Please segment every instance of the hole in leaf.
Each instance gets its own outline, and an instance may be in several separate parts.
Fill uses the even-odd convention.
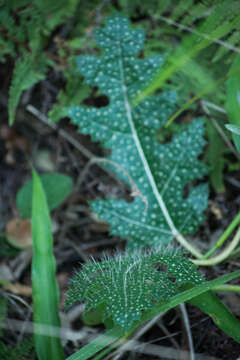
[[[156,263],[153,265],[157,271],[166,272],[168,272],[168,266],[166,264],[162,263]]]
[[[157,134],[157,140],[161,143],[163,144],[171,142],[173,137],[173,133],[168,129],[164,128],[161,128],[161,132],[160,130]]]
[[[104,95],[100,95],[94,98],[96,107],[105,107],[109,105],[109,98],[106,96]]]
[[[147,279],[143,281],[145,282],[145,283],[149,285],[153,285],[154,284],[153,281],[152,281],[148,279]]]
[[[139,59],[143,59],[144,57],[144,52],[145,51],[141,50],[138,55],[137,58]]]
[[[176,278],[173,276],[168,276],[168,278],[172,283],[176,283]]]
[[[187,199],[189,195],[190,191],[190,185],[188,184],[184,186],[183,193],[183,199]]]
[[[92,92],[89,97],[85,99],[83,103],[88,106],[96,107],[99,108],[108,106],[110,102],[108,97],[107,96],[103,94],[99,94],[98,92],[98,88],[96,87],[94,88],[93,88]]]

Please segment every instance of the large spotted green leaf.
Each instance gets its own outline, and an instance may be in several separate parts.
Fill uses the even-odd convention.
[[[71,306],[75,301],[86,302],[86,311],[102,307],[103,315],[103,319],[112,318],[115,325],[121,325],[124,329],[128,329],[134,321],[139,319],[144,311],[152,309],[156,302],[160,302],[167,303],[174,296],[180,293],[184,288],[183,284],[193,286],[203,283],[204,280],[194,265],[175,250],[170,249],[164,250],[159,250],[153,253],[143,253],[135,252],[124,256],[120,254],[113,258],[106,259],[100,263],[94,262],[86,263],[83,267],[80,272],[76,274],[71,283],[68,293],[67,306]]]
[[[93,140],[101,142],[103,146],[111,150],[110,161],[106,165],[127,181],[132,187],[134,183],[135,198],[131,203],[110,198],[92,202],[91,207],[100,217],[111,225],[111,233],[129,239],[131,247],[152,246],[168,242],[179,233],[187,234],[195,231],[203,219],[203,211],[207,205],[208,190],[206,185],[202,184],[195,187],[191,184],[197,179],[201,179],[207,172],[206,166],[197,159],[200,154],[205,143],[203,139],[204,126],[201,118],[193,120],[184,131],[174,136],[172,140],[166,144],[160,144],[156,137],[156,131],[164,126],[168,117],[173,111],[175,107],[176,96],[175,92],[165,92],[150,97],[134,107],[131,100],[138,95],[143,87],[150,83],[163,64],[164,58],[160,56],[156,56],[145,59],[138,58],[137,55],[142,48],[145,36],[143,30],[131,30],[127,19],[119,16],[109,18],[105,27],[96,29],[95,38],[102,51],[102,56],[93,56],[87,55],[77,57],[77,62],[80,73],[84,75],[86,83],[98,87],[101,92],[109,97],[109,105],[101,108],[78,106],[69,108],[68,113],[73,123],[78,126],[80,132],[91,135]]]

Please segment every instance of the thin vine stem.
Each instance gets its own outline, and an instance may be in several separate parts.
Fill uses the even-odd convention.
[[[220,237],[216,243],[202,258],[203,260],[208,258],[218,249],[222,246],[231,234],[235,229],[240,222],[240,210],[239,212],[232,222],[231,222],[227,228]]]
[[[218,255],[214,257],[207,259],[202,259],[192,260],[193,263],[199,266],[210,266],[215,265],[222,262],[228,257],[230,256],[230,255],[240,242],[240,228],[239,228],[233,239],[227,247]]]
[[[214,291],[228,291],[240,293],[240,286],[236,285],[232,285],[226,284],[224,285],[219,285],[213,288]]]

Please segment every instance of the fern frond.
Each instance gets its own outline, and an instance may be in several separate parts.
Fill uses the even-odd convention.
[[[226,47],[222,46],[216,50],[216,54],[213,61],[219,61],[226,52],[233,46],[239,44],[239,36],[236,35],[239,34],[239,18],[236,22],[235,20],[238,16],[240,9],[240,3],[235,0],[221,0],[219,1],[215,1],[211,4],[205,3],[195,5],[191,8],[186,10],[185,16],[181,21],[182,24],[193,25],[196,21],[198,19],[203,16],[204,19],[199,26],[193,26],[193,29],[198,31],[198,32],[202,33],[202,36],[210,34],[218,27],[221,26],[227,30],[220,37],[224,36]],[[216,41],[217,39],[217,35],[216,38],[211,40]],[[200,34],[199,41],[201,38]]]
[[[24,58],[17,60],[14,70],[11,85],[9,92],[9,103],[8,107],[9,115],[9,122],[11,126],[14,121],[15,114],[21,95],[23,91],[29,88],[44,78],[47,70],[47,65],[46,59],[42,56],[37,57],[39,58],[32,57],[28,54],[25,54]]]
[[[183,2],[178,2],[178,3],[173,10],[172,14],[171,15],[171,19],[176,21],[188,11],[190,11],[192,7],[194,4],[194,0],[186,0]]]
[[[217,62],[225,55],[229,53],[229,50],[233,50],[235,52],[237,52],[238,49],[238,53],[240,53],[240,49],[239,47],[240,41],[239,43],[240,35],[240,23],[239,26],[237,26],[234,32],[228,37],[227,41],[228,47],[224,47],[224,46],[219,47],[213,59],[213,62]]]
[[[80,132],[91,135],[94,141],[100,141],[104,147],[113,150],[109,159],[118,166],[106,165],[131,184],[125,173],[129,174],[135,185],[137,196],[132,203],[110,199],[92,202],[92,209],[99,214],[100,218],[110,223],[112,233],[131,240],[137,246],[153,246],[163,242],[167,243],[181,232],[187,234],[195,231],[203,219],[203,211],[207,205],[208,190],[205,184],[190,189],[188,198],[183,197],[184,187],[191,182],[204,176],[207,171],[206,166],[197,159],[205,143],[203,139],[204,128],[202,119],[196,119],[182,132],[174,136],[172,141],[166,144],[159,144],[156,139],[156,130],[164,126],[168,117],[173,110],[176,97],[175,92],[166,92],[151,97],[134,107],[131,100],[140,92],[142,87],[149,83],[164,61],[163,56],[155,56],[144,59],[139,59],[135,57],[142,48],[145,35],[143,31],[130,29],[127,19],[117,16],[108,20],[105,28],[96,30],[96,38],[99,45],[103,50],[103,56],[97,57],[87,55],[78,57],[77,61],[79,70],[85,77],[87,83],[97,87],[110,98],[110,103],[107,107],[95,109],[81,106],[69,108],[68,113],[72,120],[79,128]]]
[[[36,6],[40,12],[41,18],[41,20],[45,19],[45,32],[47,31],[51,32],[54,28],[62,23],[68,18],[73,15],[74,11],[76,8],[78,1],[79,0],[67,0],[69,1],[61,0],[56,1],[48,0],[38,0],[36,1],[35,2]]]
[[[187,26],[185,25],[190,25],[194,24],[197,20],[202,19],[203,19],[208,15],[209,11],[209,7],[204,6],[202,3],[197,3],[199,4],[194,4],[190,9],[189,8],[185,14],[185,15],[181,21],[181,24]]]
[[[0,15],[1,28],[0,31],[0,60],[4,60],[4,56],[7,54],[13,55],[20,54],[20,58],[16,61],[11,85],[9,95],[9,123],[13,125],[16,108],[19,102],[22,92],[30,87],[45,77],[48,66],[55,64],[44,52],[49,38],[53,30],[68,18],[73,15],[74,11],[78,4],[78,0],[61,1],[55,2],[44,0],[37,0],[35,1],[25,0],[19,1],[11,1],[5,2],[1,8]]]
[[[115,325],[120,325],[127,330],[132,324],[136,320],[140,319],[142,312],[152,309],[156,302],[168,302],[172,297],[181,292],[181,288],[187,284],[191,286],[202,284],[204,280],[194,265],[175,249],[160,249],[155,252],[142,253],[136,252],[132,254],[124,255],[119,254],[113,258],[106,258],[101,263],[93,261],[85,264],[80,272],[75,275],[70,285],[67,302],[67,308],[77,301],[86,302],[86,312],[101,307],[103,308],[103,321],[111,317]]]
[[[83,84],[83,80],[82,76],[78,73],[76,69],[76,65],[71,63],[68,69],[64,72],[67,82],[64,90],[61,90],[58,95],[58,102],[54,104],[52,108],[48,113],[48,117],[50,121],[56,122],[62,118],[67,117],[67,111],[70,106],[79,105],[82,101],[84,99],[89,95],[90,88],[87,84]]]

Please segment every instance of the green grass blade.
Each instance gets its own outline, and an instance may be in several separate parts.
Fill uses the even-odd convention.
[[[146,321],[164,311],[170,310],[172,308],[184,302],[187,302],[192,299],[200,295],[205,293],[210,290],[214,290],[214,288],[227,282],[233,279],[240,277],[240,270],[239,270],[226,275],[224,275],[216,279],[206,282],[198,286],[196,286],[177,295],[172,298],[168,303],[164,304],[157,304],[155,308],[149,312],[143,315],[142,321]],[[240,326],[240,321],[239,324]]]
[[[235,340],[240,344],[240,323],[234,316],[213,292],[207,292],[196,297],[189,301],[193,305],[200,308],[203,312],[210,316],[218,327]]]
[[[232,135],[234,143],[238,152],[240,153],[240,126],[238,125],[230,124],[226,124],[225,126],[228,130],[232,132]],[[240,117],[238,117],[238,120],[240,124]],[[240,92],[238,92],[239,93],[240,95]],[[239,108],[240,110],[240,105]]]
[[[112,344],[116,341],[121,338],[126,338],[132,334],[136,329],[147,321],[151,319],[155,316],[165,311],[169,310],[182,303],[190,300],[202,294],[203,298],[205,293],[217,286],[227,282],[235,278],[240,277],[240,270],[229,274],[222,276],[217,279],[203,283],[202,285],[196,286],[193,288],[185,291],[175,296],[167,303],[161,304],[157,304],[155,308],[150,311],[145,313],[140,321],[139,321],[129,330],[127,334],[119,327],[115,327],[97,338],[92,342],[81,349],[74,354],[67,358],[66,360],[87,360],[95,354],[106,347]],[[226,321],[224,326],[220,327],[218,323],[216,323],[222,330],[227,332],[231,336],[233,336],[226,331]],[[237,329],[237,321],[233,324]],[[199,306],[199,303],[195,306]],[[104,351],[103,357],[105,353]],[[240,334],[240,327],[239,332]]]
[[[112,329],[107,331],[105,334],[98,337],[90,343],[85,346],[81,349],[66,359],[67,360],[86,360],[107,346],[113,343],[123,336],[125,332],[124,331],[121,327],[115,327]]]
[[[176,112],[170,117],[166,125],[167,128],[181,113],[187,109],[195,102],[211,91],[215,88],[222,83],[231,76],[232,76],[239,73],[240,71],[240,67],[236,67],[238,68],[233,69],[227,74],[221,77],[213,84],[211,84],[207,87],[201,91],[196,95],[188,101]]]
[[[240,133],[239,129],[240,121],[240,92],[239,88],[240,78],[240,73],[239,71],[233,75],[229,76],[229,77],[226,83],[226,101],[225,106],[229,120],[231,124],[226,125],[227,129],[231,131],[234,143],[239,153],[240,153]],[[229,74],[240,68],[240,54],[237,54],[230,69]]]
[[[141,92],[133,101],[136,106],[139,103],[156,90],[162,87],[163,84],[174,74],[178,71],[184,66],[192,59],[202,50],[206,48],[218,39],[222,38],[223,36],[227,34],[239,23],[240,17],[236,16],[232,22],[226,22],[220,25],[215,29],[207,35],[203,33],[203,39],[199,41],[199,38],[194,35],[188,36],[184,39],[183,44],[178,47],[174,53],[170,54],[167,60],[166,64],[160,71],[149,85],[144,89],[143,88]],[[201,33],[202,26],[198,32]]]
[[[230,69],[229,74],[231,74],[232,75],[228,77],[228,79],[226,83],[226,102],[225,106],[228,116],[230,123],[234,125],[240,125],[240,86],[239,88],[240,80],[240,72],[235,73],[235,69],[236,70],[240,68],[240,54],[237,54]]]
[[[34,320],[35,328],[41,325],[46,325],[55,326],[58,330],[55,334],[47,333],[43,335],[35,333],[34,339],[36,350],[39,360],[51,360],[55,359],[59,360],[63,359],[63,350],[61,344],[59,335],[60,327],[60,321],[58,313],[59,296],[58,289],[58,285],[56,281],[56,268],[55,259],[53,253],[53,240],[51,230],[51,222],[45,194],[39,177],[33,169],[32,226],[33,248],[32,275],[33,301]]]
[[[206,151],[206,157],[207,163],[210,169],[210,177],[211,183],[217,193],[221,193],[225,191],[225,187],[223,179],[223,173],[225,162],[224,153],[225,149],[223,141],[221,137],[211,121],[206,121],[206,127],[209,143],[208,147]]]

